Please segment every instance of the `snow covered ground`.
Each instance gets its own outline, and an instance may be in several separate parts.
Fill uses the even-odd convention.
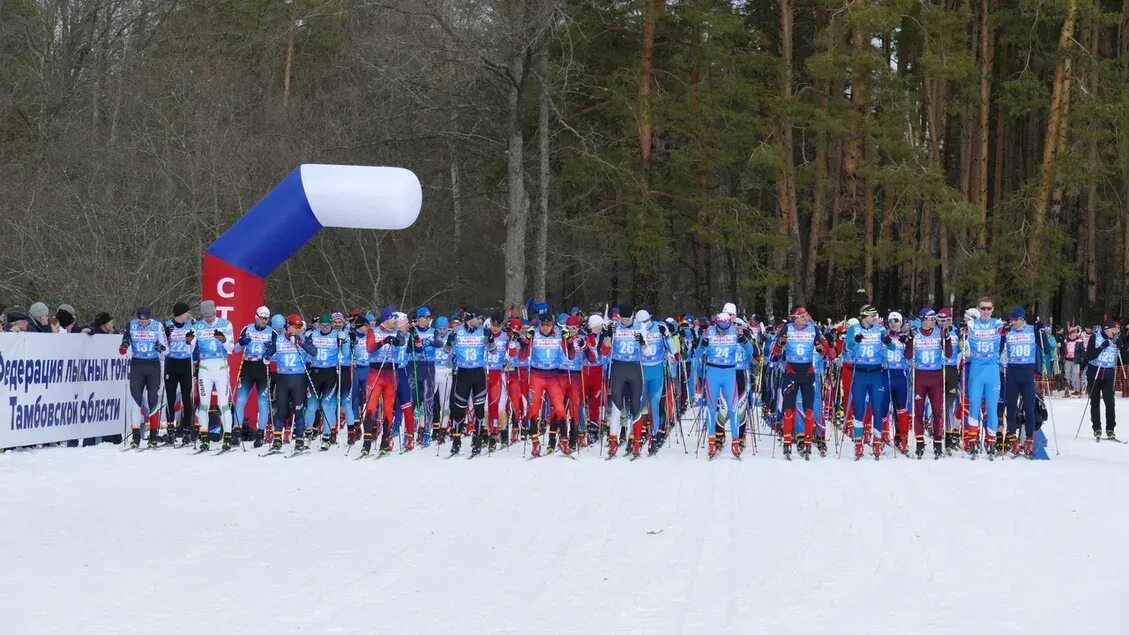
[[[727,456],[709,464],[673,444],[655,459],[601,461],[594,449],[573,462],[553,456],[523,463],[520,446],[480,460],[438,460],[434,449],[373,461],[352,461],[336,450],[292,459],[235,453],[213,458],[170,449],[124,454],[115,446],[6,453],[0,457],[0,626],[4,633],[634,633],[983,633],[1122,632],[1129,589],[1125,481],[1129,476],[1129,445],[1093,442],[1087,420],[1079,441],[1072,440],[1084,403],[1051,400],[1061,454],[1051,461],[946,459],[820,460],[787,462],[763,452],[740,463]],[[1118,400],[1118,419],[1129,426],[1129,400]]]

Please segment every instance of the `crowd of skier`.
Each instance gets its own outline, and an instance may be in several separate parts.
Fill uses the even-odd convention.
[[[265,457],[293,442],[293,456],[319,443],[321,450],[360,443],[359,457],[445,444],[449,456],[459,455],[467,439],[470,457],[520,443],[530,458],[597,445],[605,457],[656,455],[677,434],[683,447],[713,458],[727,448],[738,459],[766,435],[785,458],[827,456],[829,439],[852,449],[856,461],[868,453],[877,461],[885,452],[939,458],[952,453],[1033,456],[1036,434],[1047,414],[1042,399],[1062,376],[1066,396],[1089,396],[1093,435],[1101,441],[1103,409],[1106,439],[1115,440],[1114,379],[1120,365],[1120,325],[1109,320],[1084,331],[1074,326],[1062,343],[1018,306],[1000,320],[991,298],[983,298],[955,320],[951,308],[925,308],[909,316],[862,306],[857,316],[836,324],[817,322],[800,306],[785,319],[766,325],[757,314],[741,315],[731,302],[712,315],[653,316],[648,306],[554,313],[546,302],[487,316],[474,306],[437,318],[426,306],[407,313],[388,306],[378,313],[323,313],[308,321],[299,313],[280,315],[260,306],[252,322],[236,329],[205,300],[194,319],[187,304],[177,302],[171,319],[161,322],[142,307],[123,330],[120,354],[131,356],[131,393],[136,403],[130,446],[141,447],[143,427],[149,429],[147,447],[191,445],[197,452],[266,445]],[[232,400],[231,366],[238,364]]]

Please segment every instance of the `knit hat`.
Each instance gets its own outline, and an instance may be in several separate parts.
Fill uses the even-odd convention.
[[[416,318],[431,317],[431,310],[426,306],[422,306],[417,309],[416,314]]]
[[[177,301],[173,306],[172,313],[173,317],[181,316],[189,312],[190,308],[188,304],[181,301]]]
[[[473,305],[468,305],[463,308],[464,320],[468,320],[478,318],[482,316],[481,310],[477,307]],[[552,319],[550,316],[550,321]]]
[[[300,313],[295,312],[288,315],[286,319],[287,326],[301,326],[303,322],[303,319]]]
[[[379,320],[380,324],[381,323],[385,322],[394,317],[395,311],[393,307],[389,306],[382,309]]]
[[[136,314],[137,319],[142,320],[146,320],[151,319],[151,313],[148,307],[141,306],[137,309]]]
[[[598,314],[594,314],[590,316],[589,315],[587,323],[589,329],[595,329],[600,327],[604,325],[604,320],[602,316]]]
[[[646,322],[651,319],[651,315],[649,311],[644,308],[640,308],[635,315],[635,319],[640,322]]]
[[[202,317],[209,318],[214,316],[216,312],[216,306],[214,301],[209,300],[205,300],[200,303],[200,312]]]
[[[580,315],[571,315],[565,320],[565,325],[571,328],[576,328],[580,326],[582,322]]]
[[[903,318],[902,314],[896,311],[891,311],[887,318],[887,322],[894,322],[892,321],[902,322]]]
[[[271,314],[267,306],[261,306],[256,309],[256,317],[266,318],[270,318]]]
[[[435,321],[435,327],[440,330],[448,328],[448,321],[447,317],[443,316],[439,316]]]
[[[62,305],[55,315],[57,321],[62,328],[67,328],[74,324],[76,319],[73,313],[69,312],[63,308],[70,305]]]
[[[276,314],[271,317],[271,327],[276,329],[280,329],[285,327],[285,318],[280,314]]]
[[[36,319],[47,316],[49,312],[47,305],[42,302],[36,302],[31,305],[29,309],[29,314],[31,318]]]
[[[937,319],[937,314],[931,307],[926,307],[921,309],[919,313],[919,319],[923,320],[930,319]]]
[[[94,324],[96,327],[100,327],[104,326],[113,320],[109,313],[105,312],[101,312],[96,315],[94,320]]]
[[[17,307],[14,307],[7,309],[6,314],[8,322],[11,323],[17,321],[30,319],[27,313],[22,309]]]
[[[727,313],[731,316],[736,316],[737,310],[735,304],[731,302],[724,304],[722,311],[723,313]]]
[[[942,320],[951,320],[953,316],[952,307],[943,307],[937,312],[937,317]]]
[[[1014,306],[1009,315],[1009,320],[1022,319],[1026,319],[1026,314],[1025,309],[1021,306]]]
[[[542,324],[552,324],[554,321],[554,317],[551,311],[546,310],[539,313],[537,317],[538,321]]]
[[[859,317],[863,317],[878,316],[878,310],[871,305],[867,304],[861,307],[859,311]]]

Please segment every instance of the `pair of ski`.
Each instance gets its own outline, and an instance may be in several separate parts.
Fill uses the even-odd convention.
[[[208,448],[201,448],[192,452],[193,456],[211,452],[212,456],[217,456],[231,452],[238,449],[242,449],[240,446],[233,445],[228,447],[219,449],[218,451],[212,452],[210,447]],[[244,452],[247,450],[243,449]]]
[[[531,461],[535,459],[549,456],[555,454],[559,455],[562,458],[568,458],[574,460],[578,460],[575,455],[575,451],[568,454],[561,452],[552,451],[554,452],[548,452],[548,453],[535,456],[531,456],[524,459],[527,461]],[[612,457],[606,457],[605,460],[608,460]]]

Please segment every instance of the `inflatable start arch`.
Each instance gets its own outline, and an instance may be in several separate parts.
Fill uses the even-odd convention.
[[[230,319],[236,332],[253,320],[255,309],[264,303],[266,278],[324,227],[382,230],[401,230],[413,224],[421,210],[422,192],[418,178],[406,168],[305,164],[298,167],[249,210],[245,215],[208,247],[203,257],[201,299],[215,301],[218,315]],[[274,309],[275,314],[289,311]]]
[[[236,335],[253,320],[256,308],[264,304],[266,278],[324,227],[382,230],[400,230],[414,224],[422,206],[422,191],[417,177],[407,168],[305,164],[295,169],[210,246],[203,256],[201,298],[215,302],[218,315],[231,321]],[[233,402],[241,356],[236,355],[230,361]],[[257,409],[256,400],[249,401],[247,418],[254,419]],[[274,307],[273,313],[289,313],[281,307]]]

